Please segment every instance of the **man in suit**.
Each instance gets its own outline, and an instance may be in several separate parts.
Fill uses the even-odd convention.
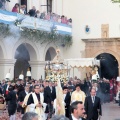
[[[55,87],[52,86],[52,82],[49,82],[49,84],[46,88],[45,86],[44,93],[44,102],[48,105],[48,109],[49,113],[48,114],[48,118],[51,118],[53,113],[53,104],[54,100],[56,97],[56,92]]]
[[[70,113],[70,105],[71,97],[69,92],[68,91],[68,87],[64,86],[63,89],[64,100],[65,106],[65,113],[66,117],[70,118],[69,117]]]
[[[31,85],[30,86],[29,91],[32,92],[33,92],[35,83],[35,81],[33,80]]]
[[[3,93],[5,97],[7,96],[9,91],[8,90],[9,87],[11,87],[11,81],[8,81],[7,84],[6,83],[3,87]]]
[[[20,106],[20,110],[23,115],[25,111],[25,110],[26,109],[21,107],[25,97],[29,92],[29,86],[25,86],[25,90],[21,92],[20,93],[18,97],[18,101],[20,102],[18,102]]]
[[[101,105],[100,98],[96,96],[96,90],[92,88],[90,91],[90,93],[91,95],[87,97],[86,96],[85,103],[85,109],[87,116],[87,120],[97,120],[99,116],[100,117],[102,114]]]
[[[69,119],[72,120],[86,120],[82,117],[84,117],[85,109],[84,111],[84,106],[82,101],[76,101],[72,103],[71,106],[71,113],[72,113]]]

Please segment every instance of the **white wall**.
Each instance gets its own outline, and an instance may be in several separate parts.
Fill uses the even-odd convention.
[[[12,11],[12,9],[16,3],[20,3],[20,0],[9,0],[12,2],[6,2],[6,10],[11,11]]]

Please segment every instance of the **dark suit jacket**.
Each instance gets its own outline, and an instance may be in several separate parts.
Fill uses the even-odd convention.
[[[70,113],[70,105],[71,97],[69,91],[66,95],[65,99],[64,100],[64,101],[66,105],[65,107],[66,117],[69,117]]]
[[[24,91],[20,92],[20,93],[18,97],[18,101],[23,102],[26,95],[25,91]]]
[[[5,84],[3,87],[3,93],[6,98],[6,91],[8,84]],[[10,84],[9,88],[11,86]]]
[[[71,98],[69,91],[66,95],[65,99],[64,100],[64,101],[66,104],[65,108],[69,106],[70,106]]]
[[[44,102],[47,103],[51,103],[53,100],[54,102],[54,100],[56,97],[56,92],[55,87],[52,87],[52,93],[50,87],[48,85],[44,90]]]
[[[10,91],[6,97],[6,101],[8,101],[8,111],[9,115],[12,115],[16,112],[17,104],[16,92],[14,91]]]
[[[73,120],[71,115],[70,114],[69,120]],[[81,118],[82,120],[86,120],[87,119]]]
[[[88,119],[93,119],[97,120],[98,118],[98,114],[101,115],[102,115],[101,105],[100,98],[95,96],[95,100],[94,105],[93,105],[91,96],[87,96],[89,97],[86,97],[85,102],[85,109],[87,116]]]

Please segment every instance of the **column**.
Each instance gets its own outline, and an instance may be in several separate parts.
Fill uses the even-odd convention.
[[[52,11],[53,13],[57,13],[57,0],[53,0],[52,5]]]
[[[40,62],[42,61],[30,61],[29,63],[31,67],[31,74],[32,76],[30,77],[38,80],[41,78],[41,75],[44,80],[45,77],[45,70],[44,72],[45,64],[46,64],[45,61]]]
[[[11,78],[9,79],[13,80],[14,76],[14,65],[16,61],[17,60],[9,59],[1,59],[0,62],[0,80],[5,79],[7,72],[8,74],[10,69]]]
[[[27,0],[27,11],[28,11],[32,8],[31,4],[31,0]]]

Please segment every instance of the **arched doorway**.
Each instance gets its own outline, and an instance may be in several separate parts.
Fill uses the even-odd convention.
[[[31,71],[31,69],[32,69],[29,63],[29,61],[36,60],[37,60],[37,56],[35,51],[33,47],[29,44],[27,43],[22,43],[24,44],[20,44],[17,48],[15,52],[14,59],[15,57],[16,61],[14,68],[14,77],[18,77],[21,73],[23,71],[24,76],[26,76],[27,70],[29,67]]]
[[[45,61],[52,61],[56,55],[56,52],[54,48],[52,47],[51,47],[47,50],[45,58]],[[45,79],[47,75],[45,71]]]
[[[45,61],[49,61],[53,60],[56,55],[56,52],[54,48],[52,47],[51,47],[47,50],[45,58]]]
[[[108,53],[103,53],[99,54],[96,58],[100,60],[99,74],[101,78],[105,78],[109,79],[116,78],[119,74],[118,62],[116,58],[112,55]]]

